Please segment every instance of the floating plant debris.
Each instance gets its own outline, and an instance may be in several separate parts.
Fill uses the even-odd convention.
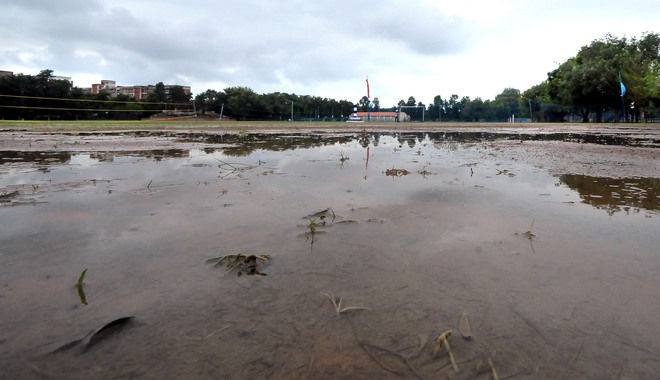
[[[8,203],[12,201],[12,199],[16,197],[20,194],[18,190],[13,190],[15,191],[9,191],[5,193],[0,194],[0,203]]]
[[[523,233],[523,235],[524,235],[530,240],[537,236],[532,231],[532,229],[534,224],[534,220],[533,219],[529,230]]]
[[[214,267],[225,264],[228,271],[237,269],[237,275],[240,276],[243,274],[252,275],[259,275],[263,276],[267,275],[259,270],[259,262],[264,263],[268,261],[270,256],[268,255],[257,255],[235,254],[213,258],[206,260],[206,263],[214,263]]]
[[[336,316],[339,319],[340,314],[345,312],[357,310],[371,310],[370,308],[357,306],[352,307],[348,307],[342,308],[341,304],[342,302],[342,297],[337,296],[330,292],[323,292],[323,295],[330,300],[335,310]]]
[[[448,340],[451,335],[453,331],[450,329],[441,333],[436,339],[434,349],[434,355],[437,355],[443,345],[444,345],[446,349],[450,359],[452,366],[457,373],[459,370],[456,362],[450,347]]]
[[[57,353],[69,350],[78,346],[82,346],[85,351],[107,339],[109,337],[123,330],[135,317],[133,316],[127,316],[129,317],[124,317],[111,321],[95,332],[93,331],[81,338],[65,344],[50,353]]]
[[[405,169],[401,169],[394,168],[390,169],[387,169],[385,172],[386,176],[399,177],[407,175],[411,173],[411,172]]]
[[[332,216],[331,223],[336,219],[335,211],[331,208],[326,208],[326,209],[315,212],[310,214],[305,217],[304,218],[312,220],[317,218],[320,220],[319,224],[325,225],[326,223],[326,219],[330,216]]]
[[[462,335],[464,339],[471,340],[472,338],[472,334],[467,313],[462,313],[459,319],[458,329],[460,334]]]
[[[87,305],[88,304],[86,298],[86,296],[83,289],[84,279],[86,275],[86,273],[88,269],[87,268],[82,271],[82,272],[79,277],[77,283],[75,284],[80,300],[83,305]]]

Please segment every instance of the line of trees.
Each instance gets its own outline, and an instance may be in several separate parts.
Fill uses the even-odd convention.
[[[174,86],[167,94],[161,81],[145,101],[137,101],[125,95],[111,96],[107,93],[89,94],[63,80],[56,80],[51,70],[43,70],[37,76],[15,75],[0,77],[0,117],[4,119],[17,119],[60,118],[65,119],[88,118],[142,118],[169,107],[194,109],[198,114],[215,116],[219,113],[240,120],[312,120],[323,121],[347,119],[356,105],[361,111],[397,111],[401,105],[413,121],[429,120],[452,121],[506,121],[513,116],[534,121],[557,122],[565,121],[602,122],[626,120],[631,121],[643,121],[660,117],[660,34],[646,33],[640,38],[619,38],[609,34],[581,48],[577,54],[548,74],[548,79],[523,92],[514,88],[507,88],[492,100],[451,95],[447,100],[438,95],[427,105],[418,101],[412,96],[389,108],[382,108],[377,97],[371,101],[365,96],[356,102],[303,95],[280,93],[258,94],[248,87],[230,87],[220,91],[209,89],[193,97]]]
[[[345,119],[353,111],[354,103],[347,100],[338,100],[313,96],[282,93],[278,92],[266,94],[258,94],[248,87],[230,87],[220,91],[209,89],[194,97],[196,109],[204,113],[222,111],[224,115],[240,120],[271,120],[275,121],[290,120],[293,116],[293,120],[324,121],[337,121]]]
[[[182,86],[171,86],[168,92],[163,83],[159,82],[145,100],[136,100],[132,97],[124,94],[112,94],[104,89],[97,94],[92,94],[72,85],[69,80],[61,79],[53,75],[53,70],[45,69],[35,76],[21,74],[0,76],[0,119],[20,120],[58,119],[67,120],[90,119],[140,119],[168,109],[179,107],[185,108],[192,107],[191,100],[192,94],[186,94]]]
[[[437,95],[429,105],[415,101],[413,96],[399,102],[397,106],[424,106],[424,120],[467,121],[505,121],[514,116],[531,120],[547,122],[576,121],[588,122],[631,121],[660,120],[660,34],[646,33],[640,38],[618,38],[609,34],[580,49],[576,56],[569,59],[547,75],[549,79],[522,92],[514,88],[507,88],[492,101],[453,95],[447,100]],[[422,120],[421,109],[406,109],[413,120]],[[366,110],[369,102],[364,96],[359,102],[361,109]],[[372,109],[379,110],[379,103],[373,102]]]

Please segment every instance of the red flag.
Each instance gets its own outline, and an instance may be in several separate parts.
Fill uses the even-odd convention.
[[[366,78],[367,92],[367,98],[370,99],[370,91],[368,77]]]

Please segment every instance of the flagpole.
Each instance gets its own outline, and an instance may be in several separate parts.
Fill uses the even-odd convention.
[[[621,75],[621,71],[619,71],[619,78],[621,94],[622,112],[623,121],[626,122],[627,122],[626,117],[625,104],[624,100],[624,96],[626,92],[626,88],[622,81]]]
[[[367,121],[370,121],[370,91],[368,77],[366,78],[367,94],[368,101],[367,104]]]
[[[626,117],[625,104],[624,100],[624,96],[623,95],[621,96],[622,110],[623,118],[624,122],[627,122]]]

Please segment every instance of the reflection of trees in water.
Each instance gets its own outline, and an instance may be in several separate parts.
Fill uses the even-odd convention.
[[[652,140],[636,140],[629,136],[595,135],[575,133],[563,133],[527,134],[504,132],[467,131],[451,131],[447,132],[372,132],[350,133],[320,133],[278,134],[257,133],[219,134],[192,134],[178,136],[186,141],[198,141],[210,144],[228,145],[220,149],[225,154],[232,156],[247,156],[257,149],[275,151],[293,150],[299,148],[308,148],[345,143],[355,141],[365,148],[371,144],[377,147],[382,136],[389,136],[397,140],[400,145],[408,145],[411,149],[425,140],[443,146],[447,144],[460,144],[502,140],[558,141],[629,146],[660,146],[660,141]]]
[[[439,143],[450,141],[458,143],[471,143],[487,141],[505,140],[554,141],[585,143],[604,145],[637,146],[652,147],[660,147],[660,140],[652,137],[644,136],[639,137],[601,134],[573,133],[566,132],[556,133],[522,133],[500,132],[470,131],[450,131],[446,132],[404,132],[391,134],[402,143],[407,142],[411,148],[414,141],[421,141],[427,139],[432,142]]]
[[[310,148],[339,144],[345,144],[354,141],[356,137],[352,134],[337,135],[333,134],[236,134],[232,135],[223,135],[221,143],[229,146],[221,148],[222,153],[229,156],[247,156],[256,150],[279,151]],[[209,135],[205,142],[210,143],[219,143],[219,136]]]
[[[358,142],[363,148],[367,148],[370,144],[376,147],[379,145],[381,134],[379,133],[362,133],[357,138]]]
[[[71,152],[55,152],[33,151],[0,151],[0,165],[8,163],[27,162],[41,164],[50,164],[65,163],[69,162],[72,156]]]
[[[388,136],[395,138],[401,146],[405,144],[412,148],[424,141],[457,143],[501,139],[520,139],[520,134],[511,135],[475,132],[435,133],[415,132],[406,133],[394,132],[390,133],[384,132],[364,132],[359,134],[349,133],[344,133],[272,134],[231,134],[196,136],[191,136],[208,144],[219,144],[227,146],[216,149],[229,156],[246,156],[257,150],[280,151],[302,148],[309,148],[349,143],[355,141],[361,146],[365,148],[371,145],[375,147],[379,145],[381,137]],[[205,148],[206,153],[213,152],[215,148]]]
[[[189,157],[189,150],[185,149],[158,149],[156,150],[146,150],[120,151],[98,152],[94,152],[90,153],[90,158],[98,160],[100,162],[113,162],[115,157],[131,157],[153,159],[157,161],[160,161],[165,158],[174,158]]]
[[[660,210],[660,179],[656,178],[608,178],[569,174],[560,176],[560,181],[578,192],[583,202],[606,211],[611,215],[617,212],[624,211],[628,213],[634,208],[633,212],[638,212],[642,209],[651,210]]]
[[[132,157],[152,159],[159,161],[165,158],[177,158],[189,156],[189,150],[185,149],[160,149],[156,150],[142,150],[120,151],[98,151],[86,153],[87,152],[56,152],[34,151],[25,152],[23,151],[0,151],[0,164],[23,162],[49,166],[64,165],[69,163],[74,156],[81,154],[89,154],[90,159],[98,160],[100,162],[113,162],[116,157]]]
[[[356,141],[365,148],[371,144],[375,147],[379,145],[382,136],[389,136],[398,140],[401,145],[406,144],[411,148],[423,141],[429,141],[433,143],[470,143],[499,140],[517,140],[568,141],[572,142],[632,146],[660,146],[660,140],[646,137],[638,139],[628,136],[622,136],[599,134],[571,133],[532,133],[526,134],[506,132],[494,132],[462,130],[463,131],[430,132],[364,132],[356,131],[352,133],[315,132],[303,133],[217,133],[191,132],[158,132],[154,131],[133,133],[138,137],[157,136],[175,138],[182,142],[198,142],[215,145],[223,145],[223,148],[209,148],[205,149],[219,150],[230,156],[246,156],[256,150],[281,151],[302,148],[310,148],[351,142]]]

